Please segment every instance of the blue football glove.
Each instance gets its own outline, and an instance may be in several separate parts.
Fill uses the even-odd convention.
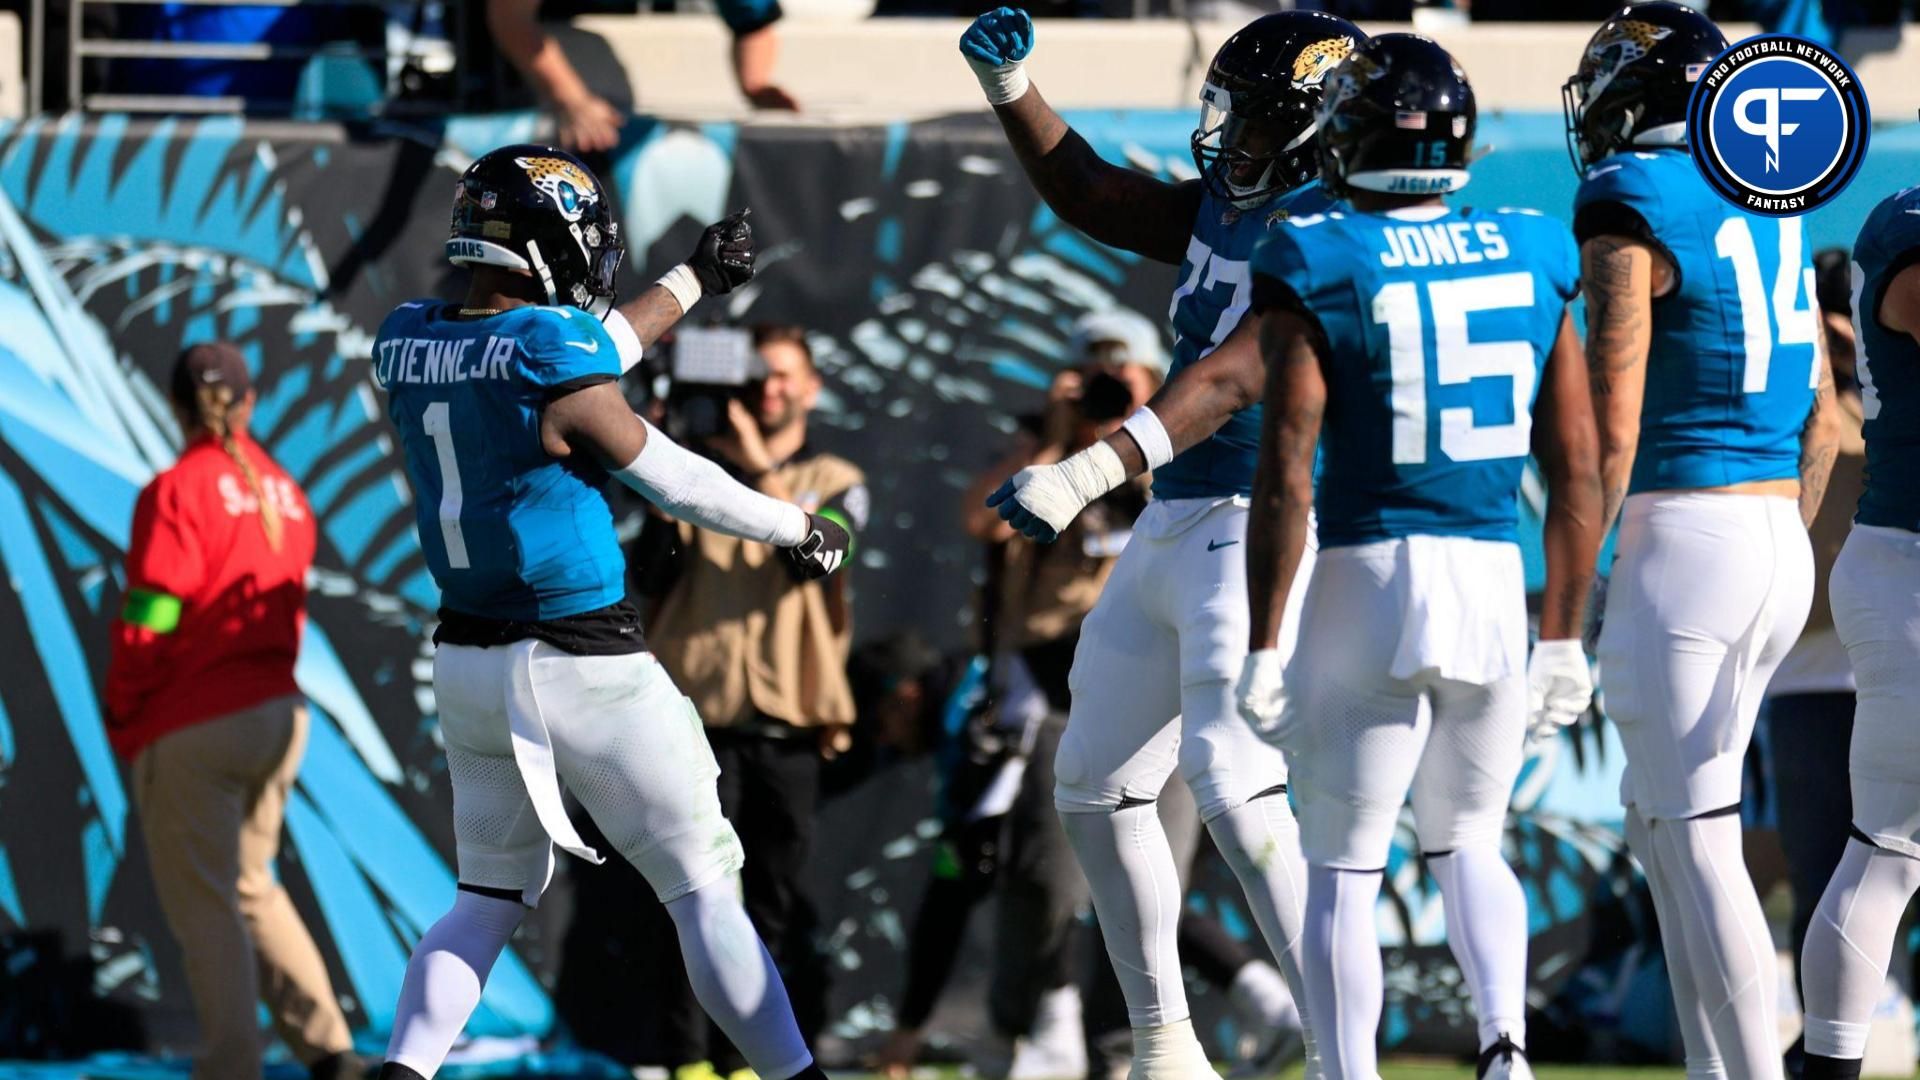
[[[1039,543],[1050,543],[1058,539],[1058,530],[1021,504],[1018,497],[1020,489],[1015,487],[1015,480],[1009,478],[985,500],[988,507],[997,509],[999,516],[1025,537]]]
[[[1005,106],[1026,93],[1030,83],[1022,65],[1033,49],[1035,39],[1032,21],[1024,10],[1002,7],[977,17],[960,39],[960,50],[979,81],[991,104]]]

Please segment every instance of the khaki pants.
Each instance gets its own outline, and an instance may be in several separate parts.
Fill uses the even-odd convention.
[[[160,904],[182,949],[203,1043],[193,1071],[194,1080],[257,1080],[262,1074],[262,1043],[256,1021],[256,1001],[266,1002],[275,1029],[304,1065],[350,1048],[350,1037],[320,953],[272,868],[279,846],[286,801],[306,746],[309,716],[299,697],[285,697],[168,734],[144,750],[134,762],[134,788]]]

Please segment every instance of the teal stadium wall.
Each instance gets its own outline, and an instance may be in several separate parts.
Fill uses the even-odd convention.
[[[395,302],[455,287],[439,253],[453,181],[472,155],[533,135],[532,116],[458,118],[434,129],[249,126],[236,119],[151,120],[36,119],[0,128],[0,559],[9,587],[0,593],[0,988],[63,987],[79,1001],[62,1017],[33,1013],[35,994],[0,992],[0,1055],[126,1043],[178,1047],[191,1029],[175,951],[157,915],[123,777],[104,738],[98,698],[134,496],[176,446],[158,387],[181,345],[216,336],[239,342],[258,375],[257,435],[310,493],[323,527],[301,679],[317,718],[280,869],[324,947],[355,1024],[373,1040],[389,1026],[408,947],[451,900],[449,793],[436,741],[426,634],[438,598],[418,551],[400,467],[364,363],[374,330]],[[864,640],[912,627],[947,650],[963,647],[977,553],[955,528],[958,492],[1041,396],[1079,314],[1119,304],[1161,317],[1174,271],[1093,245],[1037,204],[991,121],[979,116],[860,128],[631,122],[620,149],[596,165],[617,190],[631,250],[629,293],[690,250],[701,223],[750,204],[762,252],[760,279],[709,316],[802,320],[815,329],[828,386],[819,442],[868,466],[876,512],[857,567],[857,625]],[[1510,848],[1531,900],[1535,982],[1553,1040],[1591,1057],[1661,1054],[1667,1045],[1665,990],[1643,894],[1617,837],[1619,746],[1604,722],[1584,726],[1531,761],[1516,793]],[[825,810],[841,843],[822,855],[817,877],[837,975],[831,1013],[840,1033],[856,1039],[885,1025],[899,980],[902,934],[928,859],[929,770],[910,766],[880,776]],[[1380,918],[1389,951],[1387,1042],[1394,1047],[1457,1048],[1471,1041],[1465,994],[1446,949],[1435,889],[1404,845],[1391,866]],[[1463,202],[1530,206],[1565,217],[1576,185],[1555,115],[1484,116],[1485,156]],[[494,975],[474,1029],[496,1035],[545,1034],[551,1027],[552,921],[536,921]],[[1105,155],[1166,176],[1190,175],[1184,112],[1076,113],[1074,123]],[[1854,188],[1809,222],[1816,245],[1846,244],[1875,199],[1920,177],[1920,127],[1881,130]],[[1190,898],[1250,934],[1227,877],[1215,869]],[[1235,1034],[1217,1003],[1202,1006],[1210,1036]],[[1537,532],[1537,483],[1524,501]]]

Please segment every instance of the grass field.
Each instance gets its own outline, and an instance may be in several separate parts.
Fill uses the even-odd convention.
[[[1538,1080],[1674,1080],[1683,1076],[1682,1070],[1675,1068],[1634,1068],[1614,1066],[1569,1066],[1541,1065],[1534,1068]],[[1472,1066],[1441,1062],[1384,1062],[1381,1069],[1382,1080],[1472,1080],[1475,1071]]]
[[[1681,1080],[1684,1071],[1676,1067],[1641,1067],[1557,1065],[1544,1064],[1534,1067],[1538,1080]],[[1382,1063],[1381,1080],[1474,1080],[1474,1068],[1470,1065],[1435,1059],[1391,1059]],[[921,1069],[914,1072],[915,1080],[959,1080],[963,1073],[956,1069]],[[834,1080],[881,1080],[877,1075],[834,1073]],[[1296,1067],[1283,1074],[1281,1080],[1299,1080],[1303,1071]]]

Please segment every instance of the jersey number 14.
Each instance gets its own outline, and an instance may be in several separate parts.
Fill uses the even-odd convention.
[[[1774,345],[1812,345],[1817,328],[1812,303],[1815,288],[1813,269],[1802,266],[1803,246],[1802,222],[1796,218],[1779,218],[1778,261],[1770,296],[1772,316],[1769,320],[1769,297],[1762,278],[1759,256],[1748,218],[1734,215],[1725,219],[1714,235],[1716,256],[1731,261],[1740,311],[1745,355],[1742,382],[1742,393],[1764,393],[1767,388]],[[1818,388],[1820,371],[1817,350],[1807,386]],[[1808,301],[1804,308],[1798,303],[1803,289]]]

